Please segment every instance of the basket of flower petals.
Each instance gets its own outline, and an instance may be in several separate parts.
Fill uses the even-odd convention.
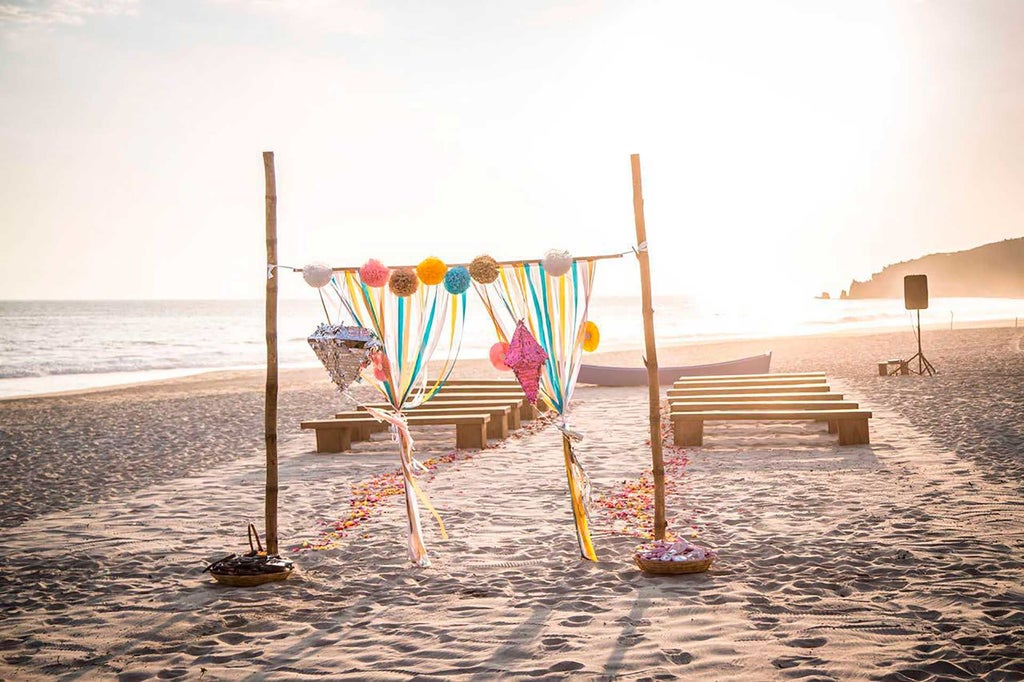
[[[638,547],[633,554],[634,561],[642,571],[657,574],[674,574],[697,573],[708,571],[717,554],[712,550],[691,543],[684,539],[674,540],[656,540]]]

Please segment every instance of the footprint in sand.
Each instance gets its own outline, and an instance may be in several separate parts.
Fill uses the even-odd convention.
[[[582,627],[588,625],[593,621],[593,617],[588,615],[574,615],[560,622],[561,625],[568,627]]]
[[[248,624],[248,619],[242,616],[234,614],[231,614],[224,617],[223,620],[224,626],[231,628],[238,628]]]
[[[681,651],[683,650],[670,649],[663,652],[667,660],[674,664],[681,665],[685,665],[690,663],[693,661],[693,657],[689,652]]]
[[[791,668],[807,664],[807,665],[818,666],[824,664],[823,660],[816,657],[800,656],[785,656],[770,661],[774,667],[781,669]]]
[[[546,651],[561,651],[569,648],[569,644],[566,638],[558,636],[549,636],[542,639],[541,643]]]
[[[248,639],[248,637],[242,633],[232,632],[224,633],[217,637],[217,639],[222,642],[231,645],[236,645]]]
[[[626,633],[628,634],[623,634],[617,637],[617,643],[625,647],[636,646],[645,636],[640,633]]]
[[[785,642],[786,645],[795,648],[809,649],[823,646],[827,643],[827,639],[823,637],[805,637],[791,639]]]

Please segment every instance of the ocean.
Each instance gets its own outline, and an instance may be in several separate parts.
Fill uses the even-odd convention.
[[[265,362],[264,305],[262,300],[234,301],[0,301],[0,398],[141,382],[221,369],[262,368]],[[659,347],[730,339],[912,328],[912,316],[897,299],[847,300],[804,299],[785,306],[753,300],[734,302],[702,301],[681,297],[655,297],[655,326]],[[317,361],[305,339],[325,317],[318,297],[302,300],[282,300],[279,305],[279,355],[281,367],[316,367]],[[933,300],[921,314],[922,324],[932,328],[998,320],[1024,322],[1024,299],[954,298]],[[594,297],[589,317],[599,325],[602,351],[641,349],[644,344],[640,297]],[[493,341],[493,329],[478,302],[471,298],[460,357],[483,358]]]

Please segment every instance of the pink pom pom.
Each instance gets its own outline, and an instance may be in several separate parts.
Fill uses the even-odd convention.
[[[390,364],[384,352],[379,350],[371,355],[374,377],[379,381],[384,382],[390,380]]]
[[[377,259],[370,259],[360,268],[359,273],[360,278],[363,283],[370,287],[382,287],[388,283],[390,275],[390,270]]]
[[[507,366],[504,361],[509,348],[509,343],[499,342],[491,346],[489,353],[490,361],[493,366],[500,371],[507,371],[511,368]]]

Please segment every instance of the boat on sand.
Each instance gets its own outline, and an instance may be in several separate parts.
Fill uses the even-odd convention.
[[[771,351],[760,355],[715,363],[699,365],[666,367],[658,367],[659,384],[671,384],[681,376],[700,376],[754,374],[768,374],[771,358]],[[583,364],[580,369],[577,382],[607,386],[639,386],[648,384],[648,372],[646,367],[623,367],[592,365]]]

